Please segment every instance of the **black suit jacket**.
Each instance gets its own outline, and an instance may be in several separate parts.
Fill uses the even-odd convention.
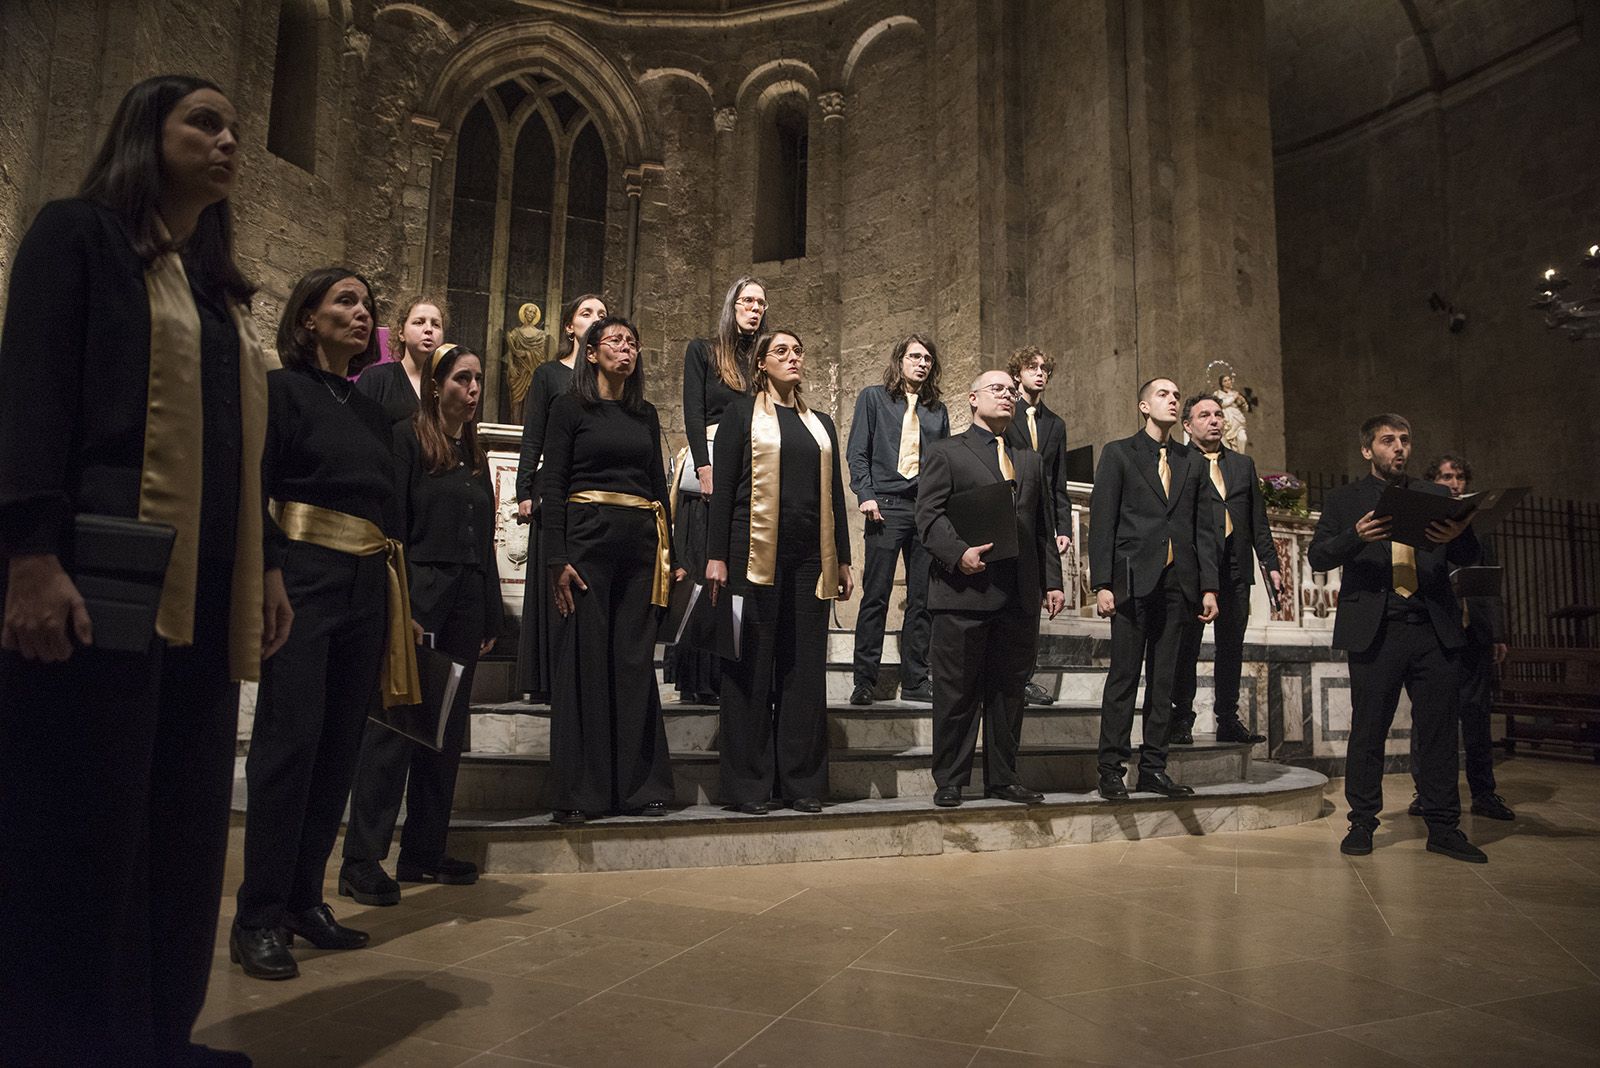
[[[946,516],[945,507],[950,495],[1002,480],[993,434],[974,424],[961,434],[929,445],[922,459],[916,513],[917,529],[931,557],[928,602],[930,610],[985,612],[1013,606],[1036,610],[1046,590],[1062,589],[1060,560],[1052,540],[1052,525],[1042,462],[1029,448],[1007,447],[1017,479],[1014,501],[1020,553],[1016,559],[989,563],[984,571],[969,576],[961,572],[958,562],[969,547]]]
[[[1049,490],[1055,534],[1071,536],[1071,503],[1066,489],[1065,460],[1067,429],[1064,420],[1041,401],[1036,413],[1039,441],[1038,453],[1043,463],[1045,480]],[[1016,415],[1005,433],[1007,444],[1014,449],[1032,449],[1023,402],[1019,401]]]
[[[1250,457],[1222,447],[1220,463],[1224,483],[1227,488],[1226,511],[1217,510],[1218,535],[1223,550],[1219,570],[1219,580],[1225,582],[1232,576],[1242,585],[1253,585],[1256,570],[1251,551],[1268,570],[1281,570],[1279,558],[1273,541],[1255,464]],[[1202,468],[1214,506],[1218,498],[1209,470]],[[1233,520],[1233,534],[1231,539],[1226,536],[1225,515]],[[1191,453],[1205,465],[1210,462],[1197,448]]]
[[[1329,494],[1308,551],[1310,567],[1323,572],[1343,567],[1332,647],[1352,652],[1365,652],[1371,647],[1381,627],[1393,579],[1390,541],[1363,542],[1355,532],[1356,521],[1374,508],[1386,484],[1372,475],[1340,487]],[[1465,646],[1460,604],[1449,583],[1450,565],[1460,566],[1476,562],[1482,550],[1470,526],[1461,536],[1440,549],[1415,550],[1419,587],[1416,597],[1421,597],[1442,647],[1453,650]],[[1448,495],[1444,487],[1413,479],[1409,488]]]
[[[1218,563],[1221,557],[1221,518],[1204,460],[1186,445],[1170,441],[1171,494],[1164,494],[1158,472],[1158,445],[1143,429],[1131,437],[1111,442],[1103,449],[1096,471],[1090,506],[1089,556],[1091,584],[1094,589],[1112,589],[1122,597],[1122,582],[1113,580],[1118,569],[1131,564],[1131,597],[1145,597],[1155,589],[1165,568],[1169,539],[1179,588],[1197,605],[1204,591],[1218,591]]]

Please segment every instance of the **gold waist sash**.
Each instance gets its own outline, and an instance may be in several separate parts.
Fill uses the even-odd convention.
[[[660,607],[667,607],[670,595],[671,579],[670,539],[666,511],[661,502],[630,494],[590,490],[569,495],[568,503],[606,505],[653,511],[655,519],[657,542],[656,560],[653,578],[651,604]]]
[[[270,512],[289,538],[355,556],[367,556],[382,552],[387,554],[388,586],[387,600],[388,612],[384,674],[381,693],[384,708],[421,703],[422,698],[415,647],[411,624],[412,620],[403,543],[386,538],[380,529],[368,520],[303,502],[271,501]]]

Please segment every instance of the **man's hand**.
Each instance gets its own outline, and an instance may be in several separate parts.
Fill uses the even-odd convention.
[[[1507,643],[1498,642],[1493,644],[1493,661],[1496,666],[1503,664],[1507,657],[1509,651]]]
[[[496,638],[491,637],[483,639],[480,645],[479,657],[483,656],[492,651],[496,643]]]
[[[860,512],[865,516],[868,521],[877,522],[883,521],[880,509],[875,499],[872,500],[862,501],[859,506]]]
[[[1361,540],[1369,543],[1388,539],[1392,516],[1374,517],[1374,512],[1370,511],[1356,521],[1355,532]]]
[[[49,663],[65,661],[72,655],[73,647],[67,627],[83,646],[92,645],[92,625],[83,599],[55,554],[27,554],[11,557],[9,568],[3,627],[0,631],[0,648],[18,651],[24,658]]]
[[[518,517],[525,521],[530,519],[534,503],[532,499],[518,501]]]
[[[1468,516],[1461,519],[1448,521],[1437,521],[1430,523],[1425,532],[1428,539],[1436,544],[1445,544],[1460,536],[1470,525],[1472,517]]]
[[[1096,599],[1096,614],[1101,618],[1109,618],[1115,615],[1116,609],[1116,599],[1114,593],[1109,589],[1102,589],[1097,592]]]
[[[708,560],[706,565],[704,578],[711,604],[715,606],[718,600],[719,592],[728,582],[728,570],[726,562],[721,560]]]
[[[713,489],[713,470],[710,464],[696,468],[696,474],[702,496],[709,500]]]
[[[1269,580],[1275,592],[1281,597],[1283,590],[1282,576],[1280,572],[1276,570],[1269,571]]]
[[[986,565],[981,558],[982,554],[993,548],[993,543],[984,543],[986,544],[969,547],[963,554],[959,561],[959,567],[962,573],[968,575],[973,575],[986,571]]]
[[[288,639],[293,621],[293,611],[286,592],[281,567],[265,570],[263,581],[263,627],[261,639],[261,657],[263,661],[274,655]]]
[[[841,565],[839,569],[837,589],[838,589],[838,600],[848,600],[853,592],[853,577],[849,565]]]
[[[1065,605],[1065,596],[1063,591],[1058,589],[1047,590],[1043,602],[1043,606],[1047,612],[1049,619],[1053,620],[1061,612]]]
[[[576,609],[572,590],[575,585],[579,591],[587,591],[587,586],[570,563],[551,568],[551,570],[557,572],[552,586],[556,608],[562,617],[567,617]]]
[[[1219,612],[1217,597],[1214,591],[1204,591],[1202,598],[1202,609],[1197,618],[1203,623],[1208,623],[1215,620]]]
[[[1055,539],[1058,555],[1063,555],[1071,548],[1071,538],[1066,535],[1057,535]]]

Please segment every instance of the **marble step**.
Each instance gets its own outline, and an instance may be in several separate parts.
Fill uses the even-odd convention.
[[[547,811],[548,751],[525,754],[468,753],[463,756],[457,781],[455,805],[458,810],[524,815]],[[930,747],[924,746],[872,748],[833,748],[830,753],[830,800],[932,796],[935,788],[930,767]],[[1097,781],[1096,750],[1092,745],[1024,745],[1018,756],[1019,777],[1032,788],[1048,792],[1082,792],[1091,790]],[[1190,786],[1247,782],[1251,765],[1251,746],[1202,740],[1193,746],[1173,747],[1168,758],[1171,777]],[[709,805],[719,801],[718,752],[706,750],[672,754],[677,803],[687,805]],[[982,794],[982,745],[974,765],[972,791]],[[1135,784],[1136,772],[1129,768],[1129,788]]]

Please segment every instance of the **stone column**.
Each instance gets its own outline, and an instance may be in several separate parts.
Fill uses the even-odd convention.
[[[837,90],[820,93],[816,100],[821,114],[822,137],[812,142],[821,148],[812,152],[815,180],[812,188],[822,191],[817,210],[808,214],[821,222],[820,249],[824,306],[829,309],[829,317],[825,367],[826,385],[816,393],[823,405],[839,422],[841,432],[847,432],[847,414],[841,411],[839,366],[844,325],[840,283],[840,271],[843,243],[843,176],[846,97]]]
[[[735,195],[738,172],[737,108],[725,105],[714,112],[715,144],[714,164],[715,174],[715,229],[713,239],[715,272],[711,281],[710,304],[718,311],[726,287],[731,284],[734,259],[733,232],[729,226],[735,203],[740,199]],[[740,259],[748,259],[748,250]]]

